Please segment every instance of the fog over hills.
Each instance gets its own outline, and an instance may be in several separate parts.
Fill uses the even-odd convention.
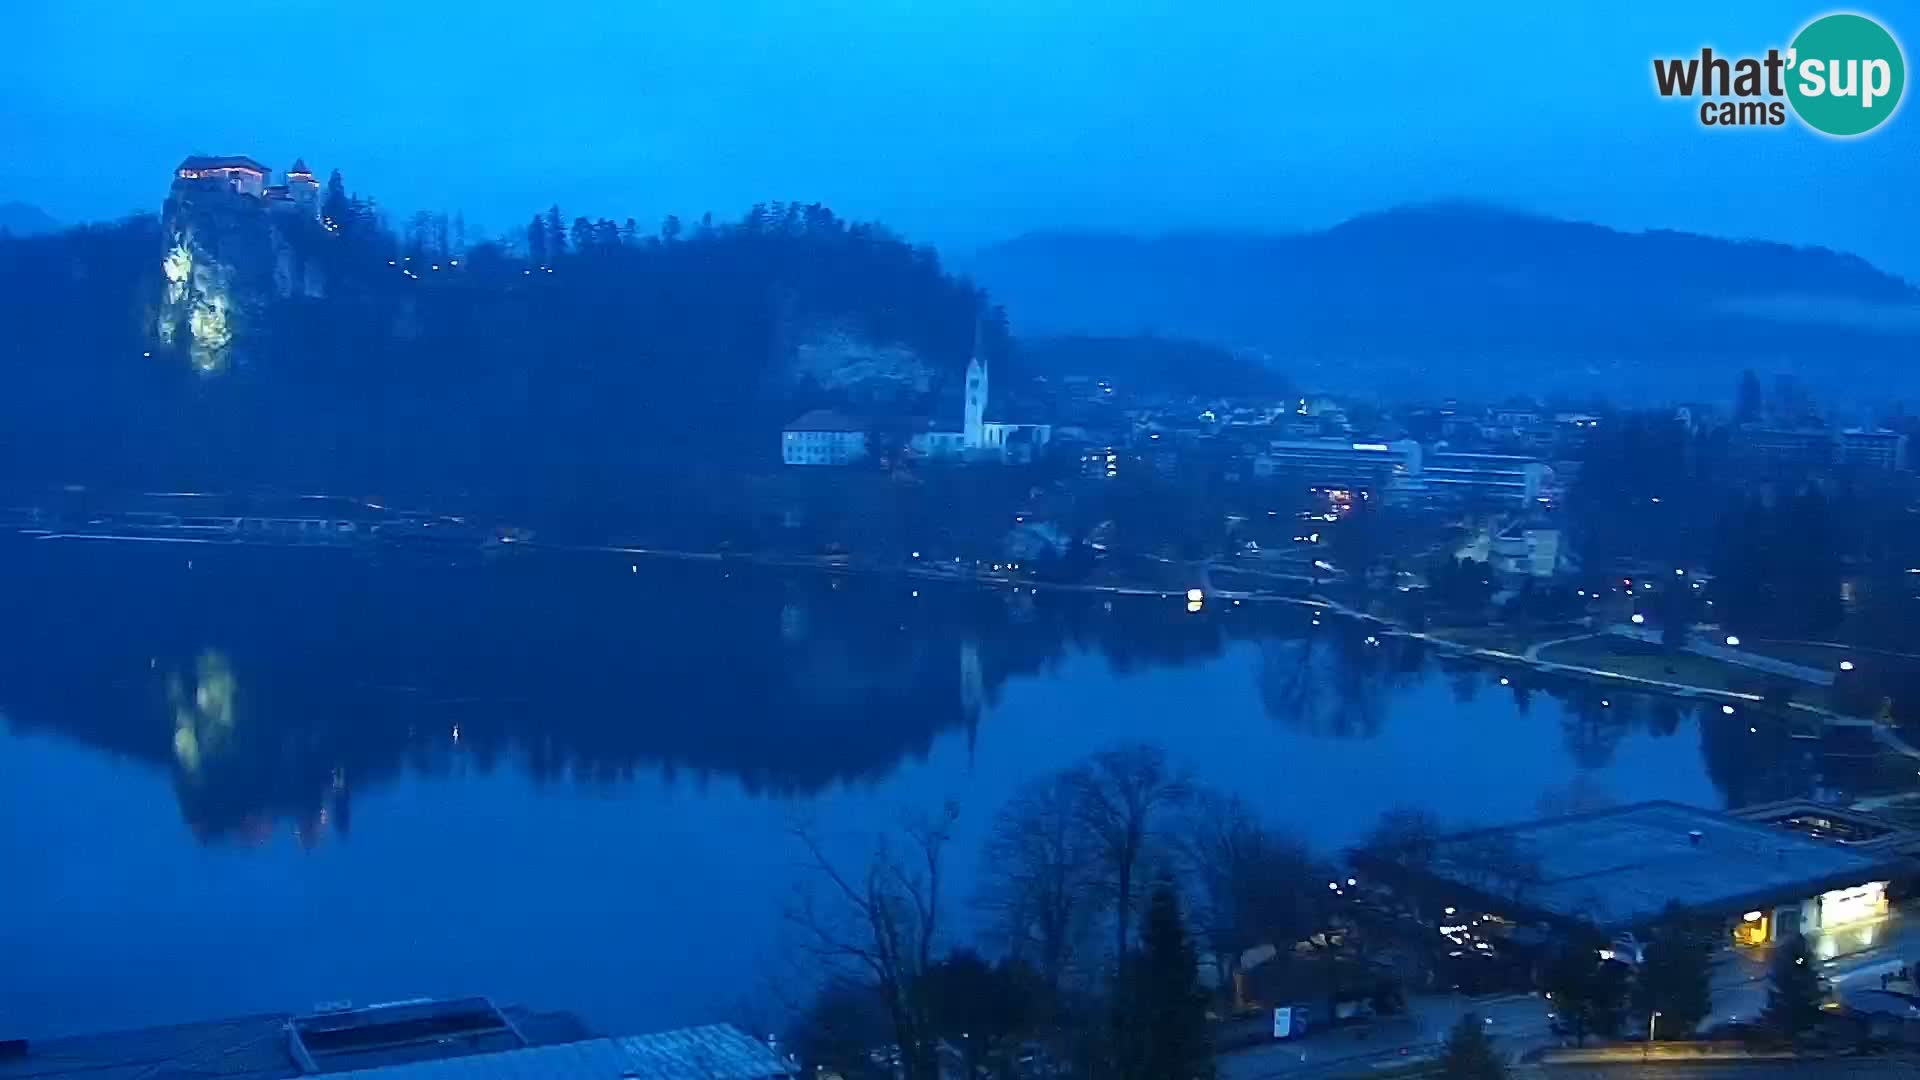
[[[1293,234],[1198,232],[1146,237],[1097,232],[1034,232],[981,251],[965,266],[1005,309],[1018,336],[1157,333],[1262,351],[1299,383],[1334,389],[1457,394],[1509,392],[1603,394],[1618,398],[1726,397],[1740,369],[1795,373],[1823,384],[1823,396],[1908,394],[1920,389],[1911,361],[1920,354],[1920,289],[1849,254],[1659,230],[1637,233],[1456,202],[1404,208],[1358,217],[1326,230]]]

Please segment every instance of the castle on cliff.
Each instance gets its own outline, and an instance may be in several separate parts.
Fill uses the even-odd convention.
[[[176,169],[174,183],[175,189],[222,191],[262,200],[270,210],[296,212],[318,217],[320,202],[320,184],[302,159],[297,159],[286,172],[284,183],[270,186],[271,170],[250,157],[193,155],[186,158]]]

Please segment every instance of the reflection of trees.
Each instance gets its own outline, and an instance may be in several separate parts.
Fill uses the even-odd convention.
[[[1811,753],[1802,750],[1791,738],[1789,725],[1784,719],[1760,714],[1755,710],[1743,707],[1731,717],[1714,708],[1704,710],[1700,716],[1701,750],[1709,776],[1730,808],[1801,796],[1813,787],[1814,763]]]
[[[1635,698],[1623,695],[1613,695],[1603,691],[1581,691],[1570,694],[1563,703],[1562,726],[1568,752],[1580,768],[1588,770],[1602,769],[1609,764],[1618,745],[1630,728],[1635,711]]]
[[[1378,636],[1371,628],[1328,620],[1321,626],[1289,627],[1301,636],[1262,640],[1257,682],[1264,709],[1271,719],[1306,734],[1343,738],[1370,738],[1380,732],[1393,691],[1417,679],[1424,666],[1424,653],[1418,643],[1403,638]]]

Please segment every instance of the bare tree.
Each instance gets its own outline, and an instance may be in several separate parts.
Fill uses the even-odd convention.
[[[1188,821],[1183,846],[1200,901],[1193,913],[1214,954],[1224,980],[1230,981],[1237,972],[1242,955],[1250,949],[1269,944],[1282,951],[1321,927],[1324,919],[1325,874],[1319,871],[1305,846],[1261,822],[1251,807],[1241,798],[1204,790],[1196,799]]]
[[[922,976],[933,964],[935,943],[940,931],[943,857],[959,807],[950,801],[939,816],[912,816],[903,825],[904,844],[893,843],[882,833],[863,871],[848,873],[829,859],[810,823],[796,820],[789,831],[807,853],[806,865],[821,880],[800,886],[787,916],[802,932],[803,946],[832,977],[856,979],[873,986],[880,996],[900,1054],[905,1080],[939,1080],[936,1032],[921,991]]]
[[[1170,766],[1162,749],[1146,744],[1132,744],[1101,751],[1071,771],[1077,795],[1076,817],[1091,843],[1103,875],[1102,887],[1114,911],[1116,927],[1116,963],[1125,958],[1130,940],[1131,918],[1136,901],[1136,884],[1142,860],[1161,835],[1156,827],[1163,812],[1184,802],[1191,791],[1187,778]]]
[[[1409,870],[1423,870],[1432,860],[1441,831],[1437,818],[1427,810],[1411,806],[1394,806],[1383,812],[1357,849],[1378,860]]]
[[[1098,874],[1097,856],[1078,820],[1080,789],[1073,773],[1061,771],[1032,781],[1018,792],[998,814],[985,848],[980,906],[989,914],[1013,957],[1032,963],[1050,988],[1057,991],[1073,960],[1073,950],[1088,917]]]

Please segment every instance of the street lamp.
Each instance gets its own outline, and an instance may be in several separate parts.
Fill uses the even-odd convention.
[[[1643,1050],[1643,1061],[1650,1052],[1650,1047],[1655,1038],[1655,1032],[1657,1025],[1657,1020],[1661,1017],[1662,1013],[1656,1010],[1650,1014],[1649,1023],[1649,1032],[1646,1049]]]

